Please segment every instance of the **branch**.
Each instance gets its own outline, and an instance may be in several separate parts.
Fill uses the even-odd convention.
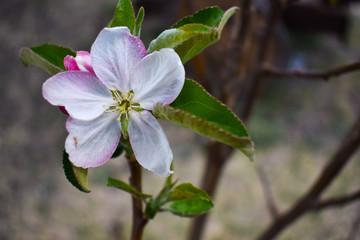
[[[345,166],[357,149],[360,144],[360,114],[355,123],[348,133],[344,140],[333,157],[327,165],[323,169],[321,173],[313,185],[304,196],[287,211],[279,216],[260,236],[257,240],[269,240],[274,239],[277,235],[301,216],[308,211],[312,209],[313,203],[317,201],[319,197],[323,192],[338,175]]]
[[[275,219],[278,217],[279,213],[278,209],[276,205],[270,185],[270,183],[264,170],[260,165],[258,169],[258,174],[260,181],[264,194],[266,205],[270,214],[273,219]]]
[[[268,65],[263,66],[262,73],[264,76],[275,77],[282,77],[301,78],[313,80],[324,80],[326,81],[333,77],[337,77],[337,76],[350,73],[356,71],[360,70],[360,61],[356,62],[344,65],[325,71],[309,71],[300,69],[294,70],[289,70],[272,67]]]
[[[262,87],[262,66],[267,54],[271,37],[272,37],[275,26],[281,14],[282,10],[282,4],[280,0],[268,0],[271,7],[269,12],[265,20],[265,24],[264,28],[259,37],[258,42],[258,48],[254,65],[246,80],[250,85],[244,101],[244,106],[240,115],[240,118],[245,122],[247,122],[251,114],[255,104],[255,102]]]
[[[332,198],[324,200],[320,200],[314,203],[312,207],[313,210],[321,210],[325,208],[332,207],[336,207],[351,203],[357,200],[360,200],[360,189],[348,195],[340,197]]]
[[[225,70],[221,82],[217,82],[218,85],[216,89],[221,89],[220,97],[221,101],[228,105],[228,100],[229,100],[226,87],[228,82],[235,78],[236,70],[242,50],[248,29],[250,14],[250,6],[251,0],[244,0],[239,1],[240,11],[240,16],[236,15],[235,23],[233,27],[233,35],[231,41],[231,45],[227,54],[227,61],[224,70]],[[221,143],[210,140],[207,147],[207,156],[205,170],[203,173],[201,185],[204,190],[212,197],[215,195],[215,192],[221,177],[222,171],[232,152],[231,148]],[[199,240],[203,238],[205,228],[209,217],[208,213],[204,214],[192,220],[187,240]],[[217,80],[220,78],[212,76],[212,79]]]
[[[149,220],[144,217],[143,209],[143,205],[142,200],[136,198],[132,196],[132,212],[133,216],[132,227],[131,240],[141,240],[144,228],[148,221]],[[142,178],[141,167],[133,154],[127,154],[127,158],[131,174],[130,179],[130,185],[134,187],[141,192],[142,192]]]

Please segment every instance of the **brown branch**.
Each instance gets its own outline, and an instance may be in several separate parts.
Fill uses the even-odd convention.
[[[251,0],[243,0],[239,1],[240,11],[240,16],[236,17],[233,32],[233,36],[229,50],[226,64],[224,75],[222,78],[222,82],[217,81],[218,86],[217,89],[221,88],[220,100],[226,104],[228,104],[228,98],[226,86],[228,82],[235,78],[236,69],[242,49],[243,43],[247,34],[250,16],[250,4]],[[210,140],[207,147],[207,156],[205,170],[203,173],[201,185],[204,190],[212,197],[214,197],[223,169],[232,152],[232,149],[224,144]],[[202,239],[204,231],[209,216],[208,212],[198,217],[193,220],[189,231],[188,240],[198,240]],[[214,79],[218,80],[216,77]]]
[[[360,189],[358,190],[345,196],[333,198],[326,199],[324,200],[320,200],[316,202],[311,206],[312,210],[321,210],[325,208],[332,207],[336,207],[343,206],[343,205],[351,203],[357,200],[360,200]]]
[[[133,215],[132,226],[131,240],[141,240],[144,228],[148,221],[149,220],[144,217],[143,209],[143,205],[142,200],[136,198],[132,196],[132,211]],[[138,191],[142,192],[142,178],[141,167],[133,155],[130,156],[127,156],[129,166],[131,174],[129,181],[131,186],[135,187]]]
[[[275,202],[271,188],[270,183],[264,170],[261,166],[259,166],[257,171],[264,194],[266,205],[272,219],[276,219],[278,217],[279,213],[278,209]]]
[[[269,46],[269,40],[273,34],[274,29],[280,15],[282,11],[282,5],[280,0],[269,0],[271,8],[269,13],[266,18],[265,26],[259,37],[258,41],[258,45],[256,58],[254,66],[246,80],[250,85],[244,101],[244,106],[240,115],[240,117],[243,121],[247,122],[251,114],[255,104],[255,102],[262,87],[262,66],[267,54]]]
[[[208,158],[206,164],[203,176],[202,177],[201,188],[207,192],[209,196],[213,197],[215,194],[225,163],[229,156],[231,148],[228,146],[219,142],[213,141],[215,140],[210,140],[207,147],[207,154]],[[192,223],[190,229],[189,234],[187,240],[199,240],[203,238],[203,235],[209,214],[204,214],[195,218]]]
[[[360,70],[360,61],[359,61],[357,62],[356,62],[340,66],[333,69],[328,70],[324,71],[311,71],[299,69],[295,70],[290,70],[282,69],[265,65],[262,70],[262,72],[263,76],[274,77],[302,78],[313,80],[324,80],[326,81],[333,77],[336,77],[345,74]]]
[[[337,176],[347,163],[360,145],[360,114],[358,118],[331,160],[323,169],[321,173],[313,185],[304,196],[287,211],[279,216],[259,237],[258,240],[269,240],[273,239],[282,231],[296,220],[302,215],[308,211],[312,209],[312,207],[319,197],[323,192]]]

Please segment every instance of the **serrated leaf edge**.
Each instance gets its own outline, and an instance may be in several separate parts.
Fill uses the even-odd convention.
[[[238,149],[244,153],[249,159],[254,160],[254,145],[250,137],[240,137],[231,133],[208,121],[204,119],[194,115],[184,110],[180,109],[170,106],[161,104],[157,104],[153,109],[153,114],[157,117],[177,123],[182,126],[189,128],[200,134],[211,138],[229,145],[234,147]],[[216,139],[210,135],[200,130],[192,128],[193,124],[192,125],[183,121],[179,120],[175,121],[170,120],[167,116],[163,115],[162,112],[168,110],[165,108],[171,109],[172,113],[176,114],[180,113],[180,115],[184,116],[184,119],[188,118],[196,121],[199,123],[206,124],[208,128],[210,128],[223,134],[234,139],[238,142],[246,142],[240,147],[235,144],[231,144],[223,139],[225,138],[220,139]],[[250,152],[246,151],[244,146],[249,145]]]
[[[224,11],[217,6],[212,6],[210,7],[206,7],[208,8],[201,9],[191,15],[188,15],[184,17],[174,24],[171,28],[178,28],[174,26],[178,25],[181,22],[194,16],[195,15],[196,15],[209,9],[216,8],[217,8],[225,13]],[[184,26],[183,24],[182,26]]]

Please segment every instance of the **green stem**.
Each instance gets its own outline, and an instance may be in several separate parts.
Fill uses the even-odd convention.
[[[145,218],[143,210],[143,205],[142,200],[132,197],[132,212],[133,216],[132,227],[131,240],[141,240],[142,238],[144,228],[148,221],[149,220]],[[141,167],[138,163],[134,155],[132,154],[127,154],[127,158],[131,174],[130,177],[129,181],[131,186],[135,187],[138,191],[142,192],[142,178]]]

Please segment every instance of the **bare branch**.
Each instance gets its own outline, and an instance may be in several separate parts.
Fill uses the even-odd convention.
[[[275,202],[271,188],[270,183],[266,174],[263,168],[264,167],[259,166],[257,171],[264,194],[266,205],[269,211],[270,215],[273,219],[276,219],[278,217],[279,213],[278,209]]]
[[[236,17],[232,36],[231,45],[227,54],[227,60],[224,73],[223,82],[217,82],[218,86],[221,89],[220,100],[226,104],[228,103],[227,88],[226,90],[227,83],[235,78],[237,66],[242,50],[243,43],[245,40],[248,29],[250,14],[250,6],[251,0],[243,0],[239,1],[240,11],[240,17],[238,14]],[[224,167],[232,152],[231,148],[221,143],[210,140],[206,150],[208,150],[205,170],[203,173],[201,187],[212,197],[214,196]],[[189,231],[188,240],[199,240],[203,238],[203,233],[209,216],[208,212],[198,217],[194,218]]]
[[[348,133],[344,140],[335,154],[328,164],[324,167],[321,173],[313,185],[304,196],[287,211],[279,216],[260,236],[257,240],[269,240],[274,239],[277,235],[301,216],[305,213],[312,209],[314,202],[316,202],[319,197],[323,192],[338,175],[345,166],[357,149],[360,144],[360,114],[355,123]]]
[[[261,35],[258,40],[258,48],[255,63],[253,68],[245,81],[248,81],[250,85],[249,90],[245,98],[244,107],[240,115],[241,119],[246,122],[247,122],[251,114],[255,104],[255,102],[262,87],[262,66],[269,48],[269,40],[271,37],[277,21],[282,11],[282,5],[280,0],[269,0],[271,7],[270,11],[266,18],[265,26]]]
[[[263,76],[276,77],[301,78],[313,80],[324,80],[326,81],[333,77],[336,77],[345,74],[360,70],[360,61],[352,63],[351,63],[337,67],[336,68],[325,71],[311,71],[299,69],[295,70],[289,70],[272,67],[268,65],[263,66],[262,72]]]
[[[357,200],[360,200],[360,189],[358,190],[345,196],[333,198],[326,199],[324,200],[320,200],[314,203],[312,207],[313,210],[321,210],[325,208],[332,207],[336,207],[343,206],[343,205],[351,203]]]

